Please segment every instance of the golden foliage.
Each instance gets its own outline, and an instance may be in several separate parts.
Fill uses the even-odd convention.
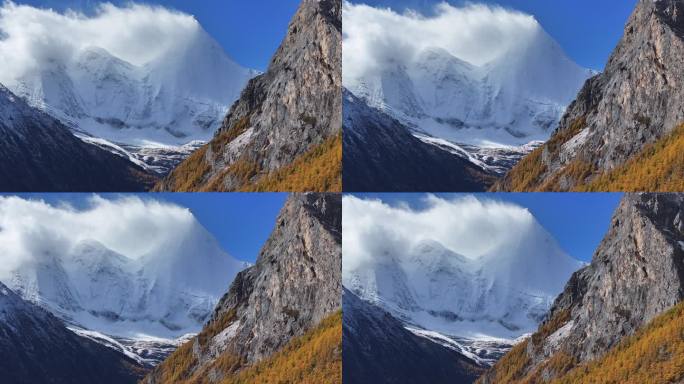
[[[217,152],[234,140],[243,133],[250,127],[250,116],[244,116],[239,120],[230,128],[226,130],[221,131],[211,140],[210,144],[213,152]]]
[[[547,170],[542,161],[542,155],[546,150],[551,155],[557,154],[563,143],[575,136],[585,125],[585,119],[577,119],[570,128],[554,135],[549,142],[521,160],[495,188],[513,191],[560,191],[561,180],[565,180],[568,185],[573,185],[572,190],[586,192],[616,191],[627,192],[678,192],[684,190],[684,124],[679,126],[669,135],[651,144],[646,145],[643,149],[624,164],[606,173],[597,175],[597,170],[592,164],[577,158],[554,175],[545,175]]]
[[[235,320],[236,316],[236,309],[234,308],[222,314],[219,318],[212,321],[207,324],[200,333],[197,337],[200,346],[204,347],[208,341],[214,337],[219,333],[226,328]]]
[[[679,192],[684,191],[684,124],[675,129],[670,135],[652,144],[645,146],[640,153],[621,166],[605,174],[599,176],[586,185],[579,185],[576,189],[580,191],[592,191],[657,192]]]
[[[528,339],[515,346],[500,360],[492,367],[493,382],[498,384],[515,383],[537,383],[538,378],[544,369],[563,370],[559,372],[567,371],[570,367],[568,367],[566,362],[559,359],[549,361],[548,364],[529,372],[531,360],[528,351],[533,351],[542,341],[562,327],[566,323],[570,320],[570,311],[566,309],[557,313],[542,325],[539,330]]]
[[[341,192],[342,186],[342,138],[339,134],[310,149],[305,153],[297,158],[290,164],[268,175],[262,177],[253,184],[245,183],[241,191],[265,192],[272,191],[295,192]]]
[[[513,383],[521,379],[524,375],[527,368],[530,363],[530,359],[527,353],[527,351],[529,340],[526,340],[516,345],[497,362],[492,368],[493,379],[492,382],[497,383]],[[479,383],[483,382],[481,378],[478,382]]]
[[[201,351],[205,348],[208,341],[230,325],[235,319],[237,312],[233,309],[221,315],[218,319],[210,322],[197,337],[192,339],[181,346],[156,368],[153,373],[157,378],[159,383],[182,383],[195,384],[204,383],[204,376],[206,376],[206,369],[197,370],[199,362],[194,349]],[[240,363],[237,358],[230,362],[226,359],[214,362],[222,367],[231,367],[235,370],[239,369]]]
[[[555,384],[613,383],[628,384],[651,384],[678,383],[684,380],[684,302],[656,318],[648,325],[631,337],[625,339],[600,359],[578,367],[551,383]]]
[[[206,180],[211,168],[205,158],[209,147],[215,152],[220,150],[221,146],[228,143],[248,128],[248,118],[242,118],[231,130],[221,133],[208,144],[200,148],[178,166],[168,177],[169,189],[177,192],[194,191],[206,192],[217,191],[227,191],[223,183],[228,176],[236,181],[239,186],[237,191],[251,192],[342,192],[342,138],[340,134],[330,138],[322,143],[311,148],[306,152],[295,159],[292,163],[266,175],[262,175],[262,168],[255,162],[243,157]],[[162,184],[158,184],[154,190],[161,190]]]
[[[515,165],[505,177],[503,181],[495,184],[494,189],[504,189],[508,191],[518,192],[529,191],[552,191],[556,189],[556,182],[563,175],[557,175],[550,181],[544,179],[548,167],[544,164],[543,159],[545,153],[552,157],[556,156],[560,152],[562,145],[577,135],[580,131],[586,127],[586,117],[581,117],[572,122],[570,126],[566,129],[558,131],[542,146],[523,158],[519,163]],[[566,177],[578,177],[584,174],[584,170],[572,168],[567,171]],[[577,164],[576,167],[582,164]]]
[[[532,190],[540,181],[547,169],[542,160],[542,155],[546,147],[543,146],[536,149],[528,155],[523,158],[511,169],[502,182],[498,182],[494,185],[493,190],[522,191]]]
[[[298,338],[293,339],[281,350],[269,358],[257,364],[225,378],[220,384],[249,384],[253,383],[272,384],[288,383],[309,384],[342,383],[342,377],[342,315],[340,311],[322,321],[317,327]]]
[[[160,182],[154,187],[154,191],[162,191],[165,182],[169,183],[168,187],[171,191],[180,192],[188,192],[198,190],[201,186],[205,177],[209,172],[211,168],[205,158],[207,153],[208,144],[201,147],[190,155],[187,159],[182,162],[168,175],[167,179]]]
[[[183,161],[167,176],[166,180],[160,182],[154,187],[153,191],[161,191],[167,189],[176,192],[191,192],[208,190],[206,178],[212,168],[206,158],[209,148],[214,153],[218,151],[237,137],[249,128],[250,117],[246,116],[241,119],[231,128],[221,132],[209,142],[191,154],[188,158]],[[207,183],[211,184],[216,179],[215,177]]]
[[[558,312],[550,319],[542,324],[540,328],[536,333],[532,335],[531,339],[535,344],[538,344],[559,329],[570,320],[570,309],[566,309]]]
[[[557,352],[546,361],[531,372],[524,372],[529,362],[527,351],[533,339],[517,345],[494,366],[494,382],[498,384],[514,383],[519,384],[601,384],[605,383],[626,384],[651,384],[678,383],[684,381],[684,301],[656,318],[634,335],[624,339],[599,359],[580,365],[576,359],[561,351]],[[549,334],[553,333],[554,325],[547,323],[549,327],[540,331]]]
[[[248,368],[245,360],[228,352],[223,353],[210,363],[198,369],[198,360],[193,351],[196,347],[201,350],[206,347],[206,343],[233,322],[235,318],[235,311],[229,311],[216,320],[207,325],[196,338],[177,349],[174,353],[155,369],[154,374],[159,384],[209,384],[209,376],[223,377],[222,384],[271,383],[302,383],[306,384],[323,383],[341,383],[342,369],[341,343],[342,335],[342,316],[340,311],[323,320],[316,328],[297,338],[293,339],[279,351],[272,356]]]

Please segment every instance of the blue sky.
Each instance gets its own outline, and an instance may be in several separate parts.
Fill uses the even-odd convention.
[[[611,218],[622,196],[620,193],[483,193],[474,195],[482,199],[490,199],[510,202],[528,208],[544,228],[548,230],[559,243],[563,250],[576,259],[584,261],[590,261],[596,248],[608,230]],[[375,193],[353,194],[361,198],[377,198],[391,205],[407,203],[418,210],[422,205],[425,194],[395,193],[379,194]],[[464,194],[435,194],[440,197],[451,198]]]
[[[609,56],[622,35],[625,23],[636,5],[637,0],[602,1],[590,0],[477,0],[468,2],[494,4],[522,11],[534,15],[548,33],[555,38],[574,61],[585,67],[602,71]],[[429,0],[354,0],[351,3],[363,3],[374,6],[389,7],[400,13],[407,8],[417,10],[424,14],[430,14],[436,4],[442,1]],[[457,6],[465,4],[466,0],[448,0],[450,4]]]
[[[287,27],[299,4],[300,0],[141,0],[134,3],[153,4],[160,5],[194,15],[200,23],[224,48],[233,59],[243,66],[260,70],[265,70],[272,56],[287,32]],[[13,0],[18,4],[27,4],[43,8],[51,8],[58,11],[63,11],[67,9],[77,10],[88,14],[103,1],[89,0]],[[108,2],[119,5],[124,5],[131,2],[130,0],[109,0]]]
[[[154,194],[145,193],[141,194],[132,194],[144,199],[149,199],[165,201],[189,208],[202,225],[218,240],[224,250],[239,260],[254,262],[258,254],[274,227],[276,218],[288,195],[284,193],[170,193]],[[67,202],[78,208],[83,207],[92,194],[55,194],[17,194],[23,198],[44,200],[53,205],[63,202]],[[109,199],[115,199],[125,194],[98,194],[102,197]]]

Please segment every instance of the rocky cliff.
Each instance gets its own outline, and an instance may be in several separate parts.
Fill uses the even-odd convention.
[[[18,97],[0,84],[0,159],[0,190],[8,192],[58,192],[62,191],[75,192],[108,192],[143,191],[155,184],[155,178],[126,159],[84,142],[75,137],[66,126],[44,113],[28,105],[25,100]]]
[[[495,188],[499,190],[565,190],[582,189],[602,176],[617,178],[610,173],[622,172],[629,161],[672,135],[682,136],[678,126],[684,122],[684,68],[681,64],[684,60],[684,2],[680,0],[640,0],[626,25],[623,37],[612,54],[603,72],[587,81],[577,98],[568,108],[555,133],[545,145],[522,160]],[[672,166],[672,162],[679,164],[679,173],[665,172],[662,178],[675,178],[681,181],[684,161],[680,155],[668,160],[661,168]],[[667,182],[660,190],[671,190],[672,184]],[[637,169],[645,164],[628,164]]]
[[[72,383],[76,382],[121,383],[136,383],[138,378],[144,373],[142,368],[132,360],[114,350],[77,335],[66,328],[62,322],[43,309],[24,301],[0,282],[0,368],[3,383]]]
[[[305,190],[328,191],[341,178],[339,161],[333,162],[324,152],[342,151],[338,138],[341,128],[341,0],[303,0],[289,27],[286,37],[272,59],[266,73],[251,80],[243,91],[241,97],[232,107],[214,138],[174,170],[157,188],[163,190],[236,190],[242,189],[283,190]],[[304,173],[312,160],[320,161],[326,173],[325,178],[304,185],[287,188],[279,188],[273,184],[285,182],[288,177]],[[295,163],[303,157],[308,157],[309,162]]]
[[[480,379],[480,383],[502,383],[523,381],[535,383],[547,382],[564,374],[571,369],[601,357],[623,340],[637,331],[661,313],[684,299],[684,195],[672,194],[630,194],[624,198],[615,213],[608,232],[596,251],[591,264],[575,273],[568,283],[563,293],[557,298],[548,318],[531,338],[517,346]]]
[[[340,308],[341,280],[341,196],[329,194],[296,194],[289,198],[276,221],[276,226],[263,248],[254,266],[238,274],[226,295],[220,300],[210,321],[196,338],[183,346],[161,365],[146,379],[146,383],[191,382],[200,378],[209,382],[217,382],[225,377],[274,354],[292,339],[312,329]]]

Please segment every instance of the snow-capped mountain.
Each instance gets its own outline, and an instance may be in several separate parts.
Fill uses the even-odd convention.
[[[4,252],[8,262],[0,273],[0,280],[24,298],[45,308],[62,319],[78,333],[118,349],[146,364],[160,361],[163,356],[150,350],[157,348],[173,349],[177,339],[200,330],[223,293],[240,271],[249,265],[234,259],[223,251],[215,239],[188,211],[175,231],[162,242],[150,239],[150,243],[139,245],[145,251],[140,255],[117,252],[105,245],[101,239],[74,234],[75,241],[46,234],[27,249],[28,244],[16,248],[8,247]],[[4,228],[11,234],[30,236],[20,230],[16,230],[4,219]],[[23,257],[27,252],[32,257]],[[150,231],[140,227],[139,231]]]
[[[185,153],[182,146],[195,141],[208,141],[216,131],[231,104],[238,98],[243,87],[257,72],[242,67],[230,59],[218,43],[197,24],[195,30],[174,49],[142,65],[134,65],[97,46],[83,48],[71,55],[47,60],[38,69],[28,71],[5,85],[16,94],[27,99],[30,104],[50,114],[74,130],[78,136],[120,155],[124,155],[139,165],[149,165],[149,169],[165,174],[171,167],[150,161],[144,152],[150,148],[167,151],[167,157]]]
[[[546,141],[557,125],[568,104],[572,101],[583,84],[595,72],[580,67],[567,57],[560,47],[535,20],[535,28],[517,43],[493,59],[481,65],[473,64],[440,47],[427,47],[412,55],[397,55],[380,64],[382,68],[349,74],[343,72],[343,83],[352,93],[366,101],[370,106],[386,112],[411,128],[419,139],[465,158],[488,158],[480,150],[484,148],[489,149],[491,155],[509,156],[506,151],[522,151],[526,153],[541,141]],[[489,170],[501,174],[500,164],[494,166]],[[498,154],[490,151],[495,149],[503,150]],[[485,161],[484,168],[489,169]]]
[[[451,234],[450,245],[417,230],[413,238],[404,238],[400,231],[393,230],[391,224],[376,225],[372,235],[386,241],[375,241],[355,232],[345,232],[344,240],[352,253],[365,255],[361,262],[351,258],[343,259],[343,284],[361,298],[382,308],[404,322],[407,328],[416,334],[467,352],[468,356],[483,364],[490,364],[502,354],[501,345],[512,345],[518,338],[534,331],[547,313],[566,281],[582,264],[565,253],[554,239],[529,212],[521,210],[509,237],[503,236],[481,239],[489,245],[467,254],[455,253],[453,244],[472,243],[473,239],[458,233]],[[346,199],[344,203],[357,204],[359,200]],[[474,225],[485,225],[481,222],[473,221]]]

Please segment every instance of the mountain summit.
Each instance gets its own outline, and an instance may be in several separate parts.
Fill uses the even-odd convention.
[[[132,63],[99,46],[80,47],[72,56],[60,56],[44,62],[39,69],[27,72],[7,85],[17,95],[24,98],[33,106],[51,115],[73,130],[84,140],[125,157],[145,168],[163,174],[167,173],[169,165],[150,155],[150,151],[157,150],[158,155],[165,149],[167,157],[184,150],[183,146],[197,141],[207,142],[219,126],[230,104],[235,101],[246,84],[258,72],[243,68],[231,60],[219,44],[195,21],[194,26],[182,40],[175,43],[175,47],[145,63]]]
[[[569,59],[558,44],[534,20],[534,26],[524,39],[494,59],[482,65],[474,65],[441,48],[425,48],[414,57],[389,61],[381,70],[367,74],[360,78],[345,78],[345,87],[373,107],[383,110],[404,123],[418,133],[455,143],[486,147],[516,147],[535,141],[545,141],[584,81],[591,76],[591,71],[580,67]]]
[[[377,12],[378,24],[352,26],[345,36],[345,58],[343,70],[343,85],[356,99],[345,96],[344,140],[345,184],[351,190],[438,190],[480,191],[487,189],[521,159],[548,139],[567,107],[583,84],[595,72],[580,67],[569,58],[562,49],[532,16],[494,7],[472,5],[457,9],[445,3],[439,6],[436,18],[394,14],[389,10],[379,10],[366,6],[346,3],[343,10],[363,20],[362,12]],[[421,31],[428,35],[437,29],[450,31],[445,25],[453,14],[471,21],[475,31],[483,12],[492,18],[499,17],[510,21],[515,38],[501,37],[507,42],[489,41],[481,51],[487,51],[486,57],[469,54],[453,47],[485,44],[470,36],[478,34],[463,27],[452,27],[453,38],[444,39],[434,36],[435,42],[425,39],[416,45],[406,36],[398,42],[392,39],[390,20],[400,19],[412,28],[423,24]],[[493,35],[503,32],[492,25],[480,25],[481,29],[490,28]],[[365,116],[360,113],[359,103],[366,103]],[[400,188],[385,180],[389,174]],[[370,57],[365,60],[357,56],[364,53]],[[406,139],[406,132],[414,137]]]

